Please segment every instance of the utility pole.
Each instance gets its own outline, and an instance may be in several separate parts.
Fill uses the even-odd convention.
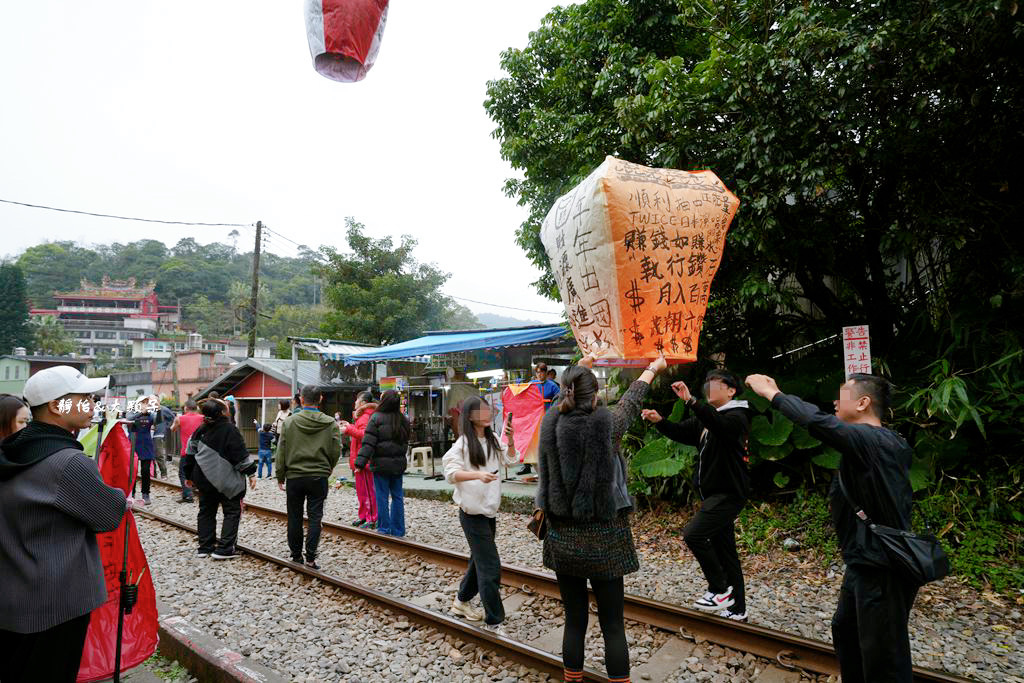
[[[180,399],[179,382],[177,368],[177,361],[176,348],[173,346],[174,342],[172,342],[171,359],[171,365],[174,401],[175,405],[181,407]]]
[[[257,220],[256,227],[256,232],[253,259],[253,269],[252,278],[250,322],[247,355],[250,358],[254,357],[256,342],[256,336],[258,301],[259,271],[260,254],[262,235],[262,222]]]

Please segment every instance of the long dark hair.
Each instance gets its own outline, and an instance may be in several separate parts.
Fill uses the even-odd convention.
[[[25,402],[20,398],[16,396],[8,394],[0,394],[0,441],[16,431],[13,427],[19,411],[22,407],[26,407]]]
[[[486,400],[480,397],[469,397],[463,401],[462,410],[460,418],[460,432],[465,439],[469,455],[469,463],[475,467],[480,468],[485,467],[490,451],[500,451],[501,446],[490,425],[484,427],[484,438],[488,446],[488,453],[485,453],[476,434],[475,425],[471,418],[472,412],[480,409],[481,404],[489,405]]]
[[[558,406],[559,412],[563,414],[579,409],[585,412],[590,412],[594,409],[599,387],[597,378],[589,368],[578,365],[574,365],[563,372],[561,387],[561,399]]]
[[[399,441],[407,442],[410,434],[410,426],[404,415],[400,411],[401,398],[398,392],[394,390],[387,390],[382,395],[378,404],[377,413],[381,413],[381,419],[386,423],[390,422],[393,433]]]

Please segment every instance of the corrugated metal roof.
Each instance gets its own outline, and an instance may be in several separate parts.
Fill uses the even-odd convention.
[[[306,338],[290,338],[298,347],[310,353],[316,354],[328,360],[341,360],[348,355],[374,351],[377,347],[360,343],[341,340]]]

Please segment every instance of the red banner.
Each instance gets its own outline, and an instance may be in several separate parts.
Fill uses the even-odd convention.
[[[138,601],[132,612],[124,617],[121,667],[122,671],[138,666],[155,652],[158,640],[158,619],[155,594],[147,560],[139,539],[134,516],[127,512],[120,527],[113,532],[97,534],[103,565],[108,598],[106,603],[93,611],[77,679],[79,683],[105,680],[112,677],[114,668],[120,589],[119,576],[124,560],[124,534],[128,533],[127,569],[130,583],[138,583],[139,592]],[[118,426],[109,432],[103,442],[99,462],[101,476],[108,485],[121,489],[129,496],[135,475],[129,468],[130,443],[122,427]]]

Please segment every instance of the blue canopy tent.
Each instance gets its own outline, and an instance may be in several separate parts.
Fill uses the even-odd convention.
[[[562,325],[539,326],[461,331],[442,331],[428,332],[426,336],[363,352],[346,355],[344,362],[350,364],[371,361],[398,360],[437,354],[500,348],[558,339],[569,334],[568,329]]]

